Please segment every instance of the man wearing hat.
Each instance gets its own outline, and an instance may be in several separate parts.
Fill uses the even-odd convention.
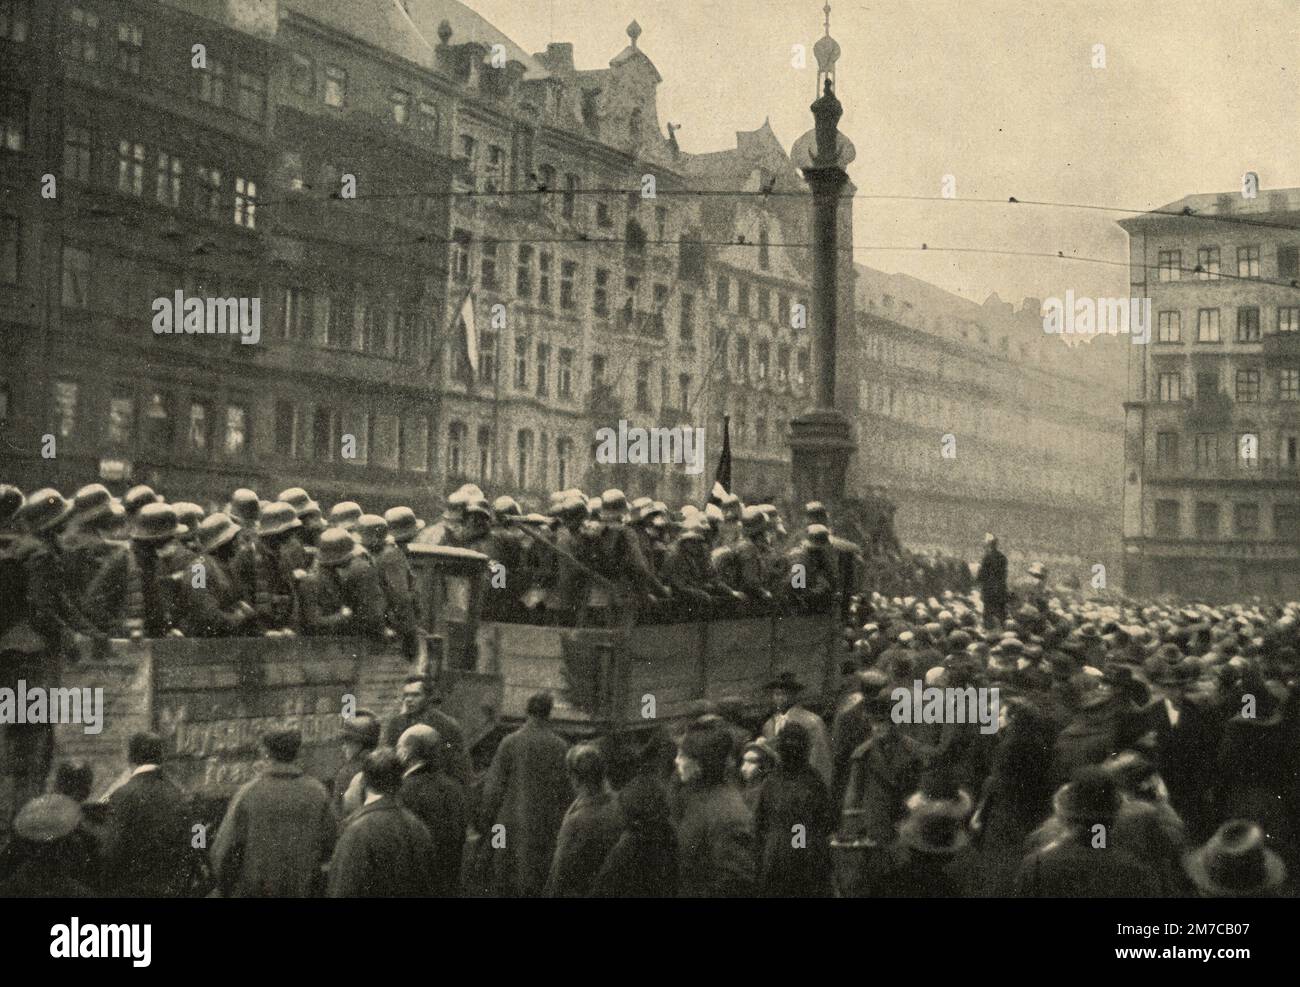
[[[315,551],[320,535],[328,526],[319,505],[302,487],[287,489],[281,492],[276,500],[290,505],[302,526],[297,537],[308,555]]]
[[[580,491],[565,495],[555,511],[559,526],[554,535],[554,566],[551,587],[545,602],[548,623],[569,626],[576,624],[591,591],[591,567],[597,543],[596,533],[588,523],[590,519],[585,496]]]
[[[355,636],[382,639],[384,631],[384,598],[377,572],[369,559],[354,554],[355,543],[349,533],[340,527],[330,527],[321,534],[317,553],[311,568],[300,581],[303,624],[305,632],[312,635]]]
[[[354,533],[368,554],[377,573],[384,598],[384,618],[386,626],[396,635],[408,660],[418,658],[420,639],[415,607],[415,586],[414,575],[404,549],[390,536],[387,522],[382,516],[366,514],[358,519]]]
[[[787,670],[767,684],[774,709],[773,714],[764,724],[760,735],[773,742],[788,723],[798,723],[805,729],[810,739],[809,764],[829,788],[832,779],[830,745],[825,724],[819,716],[798,704],[798,697],[805,688],[795,673]]]
[[[24,804],[14,820],[12,839],[0,853],[0,898],[38,898],[53,897],[90,898],[99,895],[99,861],[94,839],[82,827],[82,808],[73,798],[57,793],[38,796]]]
[[[338,526],[349,532],[353,531],[364,512],[359,504],[354,501],[345,501],[334,504],[330,510],[328,520],[329,526]]]
[[[711,568],[707,538],[709,525],[702,515],[696,515],[683,524],[681,532],[666,550],[662,574],[665,583],[672,589],[679,616],[688,620],[705,620],[720,613],[730,613],[738,602],[743,602],[743,596],[725,586]]]
[[[134,518],[144,506],[154,503],[160,503],[164,500],[151,487],[141,484],[131,488],[123,498],[123,506],[128,518]]]
[[[86,605],[97,625],[110,633],[133,637],[163,637],[171,631],[179,584],[172,576],[183,573],[186,578],[192,577],[191,566],[194,556],[176,540],[188,530],[179,524],[173,506],[154,501],[141,507],[132,520],[129,544],[110,557],[93,580],[86,594]]]
[[[814,523],[808,526],[801,542],[786,554],[782,597],[797,611],[810,614],[828,612],[842,588],[839,560],[832,544],[830,531],[825,525]]]
[[[0,602],[0,687],[16,689],[20,680],[30,687],[55,688],[61,684],[64,659],[77,660],[77,645],[87,637],[92,639],[97,654],[107,651],[107,638],[67,596],[64,563],[57,542],[75,507],[52,488],[35,491],[15,514],[18,535],[0,548],[0,571],[3,575],[5,597]],[[53,760],[54,726],[47,723],[3,723],[3,767],[6,802],[1,808],[6,824],[18,807],[40,792]]]
[[[111,538],[110,534],[126,513],[102,484],[85,485],[77,491],[68,530],[62,540],[66,589],[69,599],[80,605],[90,584],[99,570],[110,556],[122,547],[122,543]]]
[[[1007,579],[1007,561],[1005,555],[999,550],[997,537],[989,533],[985,535],[985,552],[976,576],[976,580],[980,586],[985,629],[999,629],[1006,617],[1006,609],[1008,600]]]
[[[324,871],[337,839],[337,822],[323,783],[305,773],[296,760],[303,740],[297,727],[271,730],[261,741],[271,762],[260,777],[241,786],[230,801],[211,848],[211,861],[222,897],[312,897],[323,891]]]
[[[376,748],[381,741],[382,725],[378,716],[370,709],[358,708],[351,717],[343,717],[340,740],[343,756],[343,763],[335,773],[331,790],[331,800],[336,816],[343,819],[358,807],[361,803],[351,804],[346,799],[357,777],[362,770],[365,755]]]
[[[1187,855],[1183,860],[1184,869],[1201,898],[1244,898],[1287,897],[1289,890],[1287,869],[1281,856],[1268,847],[1264,831],[1259,825],[1248,820],[1234,819],[1223,824],[1205,845]]]
[[[1022,860],[1015,884],[1015,896],[1035,898],[1102,898],[1159,897],[1161,889],[1157,876],[1146,864],[1113,843],[1113,831],[1122,803],[1119,791],[1111,774],[1099,766],[1081,768],[1056,794],[1053,801],[1054,817],[1065,825],[1064,832],[1045,847],[1031,852]]]
[[[745,507],[741,514],[742,538],[721,562],[719,574],[723,581],[745,595],[757,611],[767,612],[773,597],[770,587],[774,584],[772,554],[768,539],[766,516],[755,507]],[[783,582],[790,574],[781,572]]]
[[[177,585],[173,617],[176,624],[188,637],[221,637],[245,634],[255,625],[256,612],[252,605],[243,599],[231,574],[240,526],[223,513],[219,512],[201,521],[196,535],[201,552],[186,569],[172,576]]]
[[[854,543],[837,535],[831,523],[827,507],[821,501],[811,501],[804,507],[808,525],[820,524],[827,529],[830,546],[838,565],[838,584],[840,588],[842,612],[846,617],[852,596],[864,592],[865,561],[861,547]]]

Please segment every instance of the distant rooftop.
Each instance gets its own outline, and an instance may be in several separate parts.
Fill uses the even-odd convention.
[[[1226,192],[1192,194],[1148,212],[1120,220],[1119,225],[1125,229],[1161,219],[1163,214],[1174,216],[1185,214],[1192,216],[1255,216],[1261,218],[1270,215],[1281,215],[1300,212],[1300,188],[1272,189],[1260,189],[1254,198],[1243,197],[1241,188]]]

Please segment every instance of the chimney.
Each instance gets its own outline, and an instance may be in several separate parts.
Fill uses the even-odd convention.
[[[558,74],[570,74],[575,71],[574,60],[574,51],[572,43],[549,43],[545,53],[535,56],[550,72]]]

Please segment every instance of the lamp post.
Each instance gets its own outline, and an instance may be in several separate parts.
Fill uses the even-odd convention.
[[[837,332],[841,308],[839,301],[839,209],[846,200],[851,221],[851,199],[841,198],[849,181],[845,167],[856,156],[852,143],[836,129],[844,109],[835,94],[835,65],[841,50],[829,32],[830,3],[825,4],[826,34],[813,46],[818,65],[818,97],[811,107],[816,125],[793,145],[792,156],[812,192],[813,290],[812,330],[815,408],[791,422],[791,462],[795,495],[799,503],[818,500],[834,505],[843,501],[848,463],[856,447],[847,418],[835,407]]]

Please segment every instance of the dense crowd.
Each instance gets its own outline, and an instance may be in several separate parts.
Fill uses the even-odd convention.
[[[991,538],[973,588],[887,595],[869,588],[871,562],[832,533],[822,505],[808,505],[808,527],[782,551],[780,512],[722,502],[670,519],[661,504],[631,502],[612,490],[594,503],[564,492],[540,521],[462,489],[444,517],[430,526],[398,507],[377,525],[354,504],[335,505],[328,518],[298,489],[263,505],[251,491],[232,496],[229,511],[200,518],[134,490],[119,509],[107,491],[83,490],[71,505],[49,490],[23,501],[6,548],[59,604],[23,589],[29,608],[0,641],[7,672],[48,659],[59,634],[109,635],[86,594],[114,592],[132,634],[210,631],[183,609],[184,587],[168,597],[169,553],[221,563],[208,569],[236,582],[241,539],[317,529],[294,539],[297,562],[280,594],[260,589],[219,612],[268,633],[320,633],[322,616],[358,628],[344,578],[327,601],[311,597],[324,569],[379,574],[383,552],[419,541],[480,549],[509,573],[529,573],[500,606],[502,617],[587,622],[826,608],[845,618],[839,695],[802,705],[803,684],[787,672],[768,683],[771,716],[751,723],[741,706],[711,706],[686,723],[569,742],[550,724],[551,695],[531,698],[526,723],[499,744],[485,773],[474,772],[461,725],[440,709],[434,683],[412,674],[399,709],[386,717],[363,709],[344,722],[340,769],[329,786],[303,773],[296,730],[266,735],[266,771],[234,795],[211,842],[196,846],[190,800],[167,775],[164,740],[148,733],[131,739],[128,779],[95,802],[86,764],[43,762],[0,858],[0,894],[218,895],[975,896],[1290,895],[1300,841],[1300,733],[1297,709],[1300,605],[1159,605],[1091,600],[1053,589],[1041,566],[1013,593],[1006,589],[1006,561]],[[91,495],[107,505],[98,567],[77,568],[75,530],[58,536]],[[943,716],[900,716],[900,697],[927,689],[955,698]],[[390,602],[374,606],[366,632],[403,638]],[[991,721],[952,714],[991,701]],[[805,596],[787,590],[794,566],[803,566]],[[23,653],[13,627],[26,627],[39,643]],[[88,581],[82,597],[61,586],[79,571]],[[110,537],[129,518],[127,546]],[[584,588],[568,597],[565,578]]]

